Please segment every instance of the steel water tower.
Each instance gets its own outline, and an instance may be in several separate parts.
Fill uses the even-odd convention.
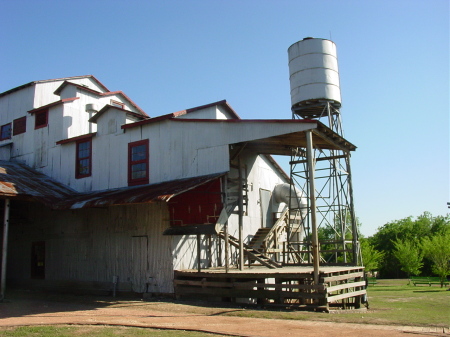
[[[350,160],[350,151],[324,149],[319,146],[311,146],[311,149],[296,148],[292,150],[290,165],[291,184],[302,190],[308,201],[308,213],[305,220],[305,241],[295,242],[293,235],[289,244],[298,257],[291,257],[305,263],[312,263],[314,259],[313,255],[314,247],[318,245],[320,264],[362,264],[359,245],[357,224],[354,210]],[[340,112],[341,104],[341,96],[336,46],[334,42],[324,39],[308,37],[291,45],[288,49],[292,118],[299,119],[317,120],[323,131],[315,131],[323,136],[344,139]],[[294,218],[299,211],[293,204],[290,208]],[[316,245],[313,240],[318,240],[319,234],[324,239]],[[306,158],[306,153],[312,153],[314,158]]]

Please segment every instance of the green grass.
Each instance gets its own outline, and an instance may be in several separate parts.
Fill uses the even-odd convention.
[[[145,309],[163,312],[171,312],[195,314],[210,316],[233,316],[275,319],[307,320],[348,323],[400,325],[450,328],[450,291],[437,285],[431,286],[418,286],[408,285],[408,280],[385,280],[381,279],[374,285],[368,287],[369,310],[356,312],[325,313],[298,311],[274,310],[264,310],[222,303],[213,303],[198,301],[191,302],[185,301],[174,301],[157,298],[152,301],[143,301],[135,299],[100,297],[60,295],[51,300],[87,304],[100,307],[125,307],[129,310]],[[203,337],[212,335],[199,332],[191,332],[172,330],[163,330],[117,327],[81,326],[41,326],[39,327],[27,327],[0,329],[0,337],[16,336],[20,337],[29,336],[63,337],[68,336],[93,336],[97,337],[116,336],[180,336],[184,337],[199,336]],[[41,299],[50,300],[48,294],[17,292],[10,294],[17,299],[24,298],[37,300]]]
[[[70,337],[74,336],[87,337],[126,337],[141,336],[164,337],[208,337],[213,336],[217,337],[218,335],[205,333],[177,330],[165,330],[141,328],[113,327],[96,326],[28,326],[24,327],[19,327],[4,329],[0,330],[0,337]]]

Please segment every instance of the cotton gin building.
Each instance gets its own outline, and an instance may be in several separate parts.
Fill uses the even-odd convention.
[[[353,265],[329,266],[316,272],[311,262],[293,256],[292,237],[311,240],[306,226],[310,207],[308,199],[274,160],[272,155],[291,156],[293,149],[305,148],[309,132],[317,149],[354,151],[355,147],[341,136],[317,120],[284,119],[280,120],[242,120],[225,100],[164,115],[149,116],[122,91],[110,91],[92,75],[31,82],[0,94],[0,155],[0,194],[3,199],[2,299],[9,285],[110,293],[134,292],[145,295],[170,294],[183,298],[193,295],[208,298],[326,310],[344,304],[359,308],[364,291],[362,267]]]

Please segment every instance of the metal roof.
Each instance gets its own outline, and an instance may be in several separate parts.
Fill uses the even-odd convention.
[[[146,185],[135,187],[128,187],[111,190],[81,194],[59,202],[51,207],[54,209],[74,209],[94,207],[106,207],[114,205],[148,203],[159,201],[168,201],[173,197],[177,195],[188,191],[196,187],[223,176],[226,172],[215,174],[169,181],[155,184]]]
[[[53,209],[74,209],[94,207],[105,207],[115,205],[139,203],[148,203],[158,201],[169,201],[172,197],[190,190],[196,187],[223,176],[226,172],[153,184],[134,187],[127,187],[110,190],[85,193],[79,193],[39,172],[38,172],[23,164],[6,161],[0,161],[0,197],[7,198],[15,198],[24,200],[37,201],[42,203]]]
[[[222,100],[216,102],[180,111],[159,116],[141,121],[136,122],[127,124],[121,126],[122,129],[126,129],[148,124],[159,122],[165,120],[177,118],[177,117],[191,113],[207,108],[214,106],[220,106],[224,107],[227,112],[232,116],[232,120],[240,120],[240,117],[228,103],[226,100]],[[196,120],[198,119],[193,119]]]
[[[0,93],[0,97],[7,95],[14,92],[25,88],[39,83],[53,82],[63,80],[71,80],[83,78],[91,78],[95,81],[96,81],[98,85],[102,87],[106,92],[109,92],[109,89],[104,86],[95,76],[91,75],[83,75],[81,76],[77,76],[61,78],[52,79],[35,81],[30,82],[19,86],[8,90],[2,93]]]
[[[55,203],[59,201],[70,197],[78,193],[62,184],[53,180],[47,176],[34,170],[23,164],[6,161],[0,161],[0,197],[13,198],[17,198],[27,200],[39,201],[50,207]]]
[[[292,148],[302,147],[306,147],[306,135],[305,131],[298,131],[300,132],[289,133],[281,135],[250,141],[246,143],[246,149],[260,154],[283,155],[288,156],[292,154]],[[345,152],[355,151],[357,147],[322,123],[314,120],[291,120],[293,124],[294,122],[312,123],[316,123],[318,126],[312,129],[312,133],[313,143],[315,148],[334,150],[341,150]]]

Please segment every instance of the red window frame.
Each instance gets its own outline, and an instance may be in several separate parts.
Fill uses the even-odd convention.
[[[48,126],[48,109],[44,109],[34,113],[35,117],[35,129],[43,128],[44,127]]]
[[[140,185],[149,183],[149,139],[133,142],[128,144],[128,186]]]
[[[87,139],[79,140],[76,143],[76,162],[75,175],[76,179],[84,178],[91,176],[92,172],[92,139],[91,138]]]
[[[3,140],[11,139],[11,134],[12,132],[11,127],[11,123],[7,123],[9,124],[2,125],[0,129],[0,141]]]
[[[18,118],[13,121],[13,136],[21,134],[26,132],[26,116],[23,117],[19,118]]]

